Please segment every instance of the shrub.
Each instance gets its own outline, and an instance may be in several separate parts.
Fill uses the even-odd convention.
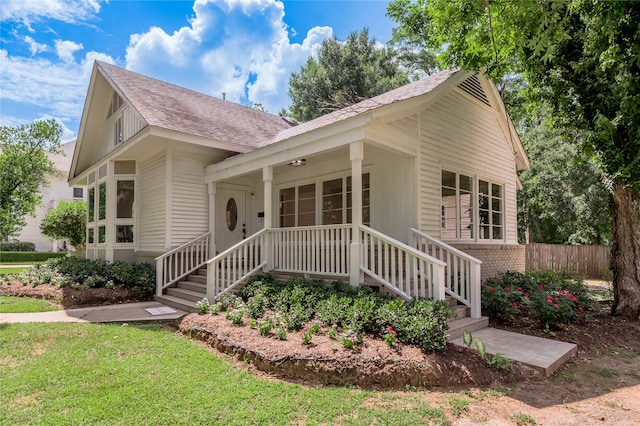
[[[197,302],[195,306],[197,312],[201,315],[208,313],[210,310],[211,306],[207,298],[203,298],[203,299]]]
[[[245,309],[242,308],[238,309],[231,309],[227,310],[226,317],[229,320],[235,325],[239,325],[243,323],[242,322],[244,315],[244,310]]]
[[[4,251],[9,252],[35,252],[35,244],[30,242],[0,242],[0,252]]]
[[[27,263],[47,261],[47,260],[55,258],[60,258],[69,257],[68,253],[64,252],[46,252],[24,251],[4,251],[0,253],[0,259],[4,262],[22,262]]]
[[[526,273],[510,272],[502,273],[483,281],[482,286],[482,309],[484,313],[493,319],[509,322],[517,315],[524,315],[538,320],[543,328],[548,329],[558,328],[575,321],[587,310],[591,308],[593,304],[583,280],[568,273],[555,271],[541,272],[534,271]]]

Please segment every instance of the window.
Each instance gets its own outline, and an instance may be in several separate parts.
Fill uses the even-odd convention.
[[[280,227],[306,226],[311,226],[315,225],[315,184],[309,184],[280,190]]]
[[[504,220],[503,185],[497,184],[482,180],[477,180],[477,191],[474,187],[475,178],[470,176],[443,170],[441,177],[441,224],[443,240],[504,240]],[[478,200],[477,211],[474,204],[474,200]]]
[[[99,186],[99,190],[98,213],[98,220],[105,220],[106,218],[106,183],[102,182]]]
[[[116,225],[116,243],[133,243],[134,241],[133,229],[133,225]]]
[[[502,186],[479,179],[478,201],[479,205],[479,225],[480,227],[479,238],[486,240],[499,240],[503,239],[503,192]]]
[[[73,188],[73,198],[83,198],[83,188]]]
[[[323,189],[322,204],[322,225],[336,224],[340,224],[344,222],[343,215],[343,178],[336,179],[322,182]]]
[[[134,180],[118,180],[116,188],[117,192],[117,199],[116,218],[134,218]]]
[[[364,173],[362,176],[362,221],[365,226],[370,226],[370,178],[369,173]],[[347,218],[346,223],[352,223],[352,193],[351,176],[347,176],[347,191],[346,195],[347,205]]]
[[[116,146],[120,144],[123,140],[122,125],[122,117],[118,117],[114,119],[113,124],[113,128],[114,146]]]
[[[87,231],[87,243],[89,244],[93,244],[94,242],[94,235],[95,229],[93,228],[88,228]]]
[[[87,205],[88,209],[88,222],[90,223],[94,222],[95,216],[95,188],[90,188],[88,192],[88,201]]]

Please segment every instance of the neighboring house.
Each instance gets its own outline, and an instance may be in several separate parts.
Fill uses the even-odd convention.
[[[36,207],[36,216],[25,216],[27,224],[16,238],[20,241],[34,243],[37,251],[48,251],[73,250],[73,247],[63,240],[54,240],[40,233],[40,224],[48,212],[56,207],[60,201],[84,200],[84,188],[70,188],[68,182],[68,175],[76,142],[75,140],[61,145],[61,149],[65,154],[48,154],[49,159],[53,161],[57,174],[48,177],[49,186],[45,187],[41,192],[42,196],[42,202]]]
[[[353,285],[374,284],[401,297],[426,296],[442,299],[447,293],[471,308],[472,317],[480,316],[479,286],[481,278],[502,270],[524,270],[524,247],[517,244],[516,190],[520,186],[516,171],[528,167],[528,160],[495,86],[483,76],[463,71],[445,71],[303,124],[198,93],[98,61],[94,66],[69,177],[70,185],[87,187],[89,204],[87,246],[88,259],[151,261],[157,257],[158,295],[166,301],[177,298],[196,300],[206,294],[211,298],[233,287],[255,272],[270,270],[304,275],[343,279]],[[208,261],[206,277],[191,273]]]

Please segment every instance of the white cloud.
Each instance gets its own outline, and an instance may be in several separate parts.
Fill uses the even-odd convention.
[[[68,63],[74,61],[74,53],[79,50],[83,49],[83,45],[70,41],[55,40],[55,44],[56,52],[59,58]]]
[[[29,36],[25,36],[24,40],[29,46],[30,51],[32,56],[37,54],[41,52],[45,52],[49,50],[49,46],[36,42],[33,38]]]
[[[83,59],[79,61],[55,62],[42,58],[29,58],[17,56],[10,56],[6,50],[0,48],[0,61],[3,65],[0,69],[0,79],[3,83],[2,96],[3,100],[35,106],[40,116],[51,116],[72,127],[76,127],[81,115],[93,65],[94,60],[115,63],[112,57],[105,54],[91,51],[86,53]],[[13,116],[11,110],[4,109],[3,114],[3,119]],[[74,132],[67,131],[64,137],[69,137]]]
[[[2,0],[2,6],[0,9],[0,17],[2,21],[20,21],[30,28],[30,22],[38,21],[46,19],[52,19],[70,23],[76,23],[86,21],[92,18],[100,11],[102,0]]]
[[[195,0],[193,7],[194,15],[187,25],[169,34],[157,26],[144,33],[131,35],[125,61],[127,68],[164,80],[219,97],[225,92],[228,100],[246,103],[261,102],[271,113],[276,113],[290,102],[287,93],[289,75],[303,64],[309,55],[317,54],[321,41],[333,34],[331,27],[316,27],[310,30],[302,43],[291,43],[284,19],[284,5],[278,0]]]

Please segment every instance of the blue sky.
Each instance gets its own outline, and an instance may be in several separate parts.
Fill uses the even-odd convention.
[[[322,40],[333,35],[343,41],[350,32],[368,27],[371,35],[384,44],[390,39],[394,22],[385,16],[387,1],[367,0],[328,1],[224,0],[2,0],[0,4],[1,28],[0,43],[0,125],[17,125],[48,117],[56,117],[64,126],[63,142],[76,137],[94,59],[100,60],[218,97],[225,91],[227,99],[244,104],[261,103],[273,114],[290,103],[287,93],[290,72],[297,71],[310,55],[316,54]]]

